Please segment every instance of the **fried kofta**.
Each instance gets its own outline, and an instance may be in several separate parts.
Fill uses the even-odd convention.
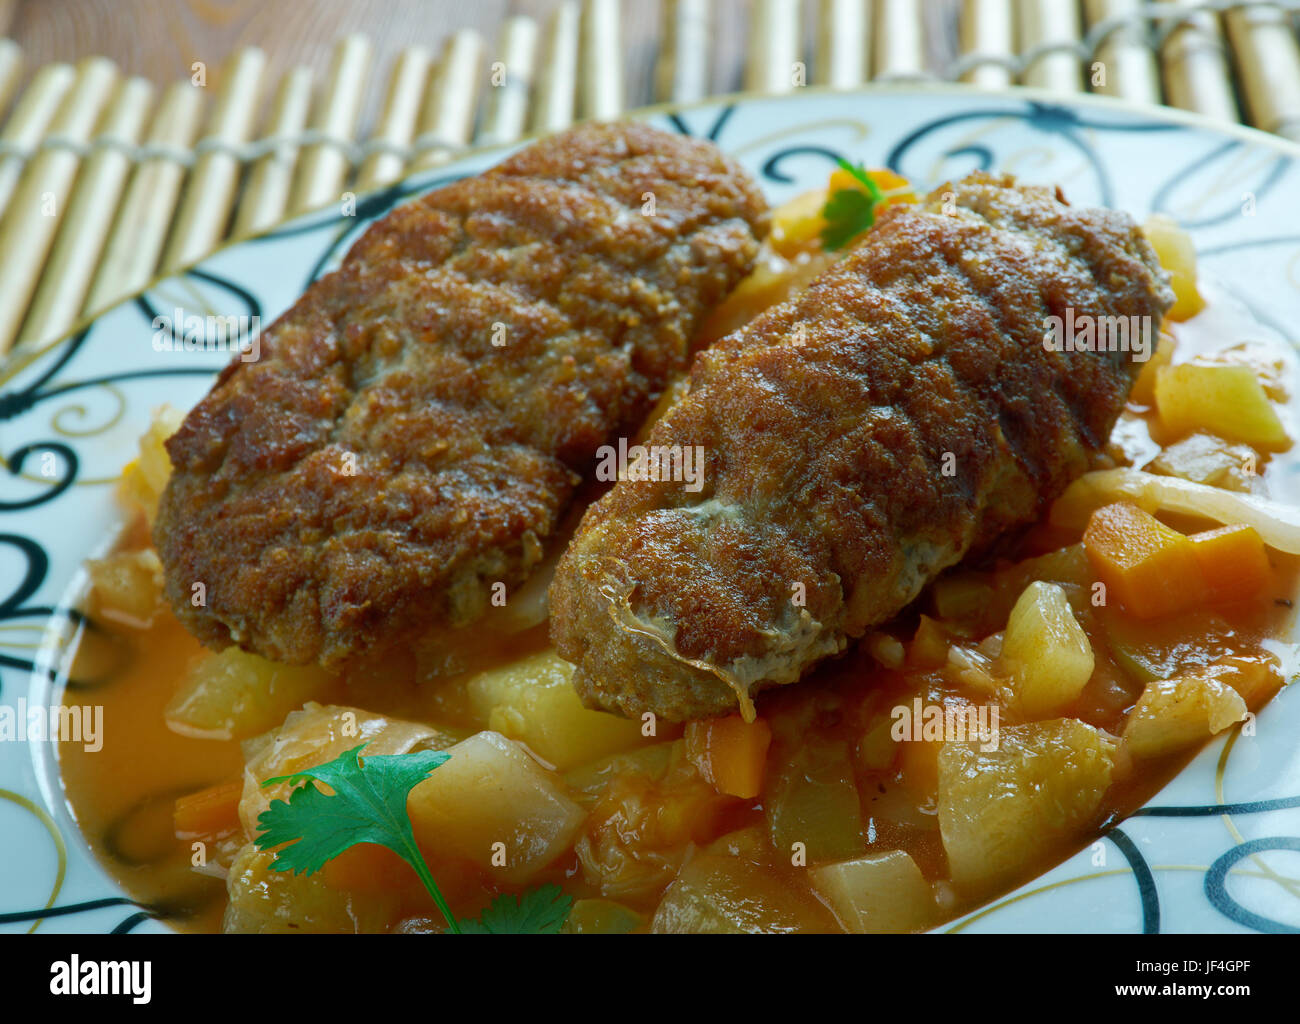
[[[513,591],[537,565],[601,444],[635,431],[671,378],[688,367],[695,328],[750,270],[768,222],[766,202],[749,175],[710,144],[636,124],[591,124],[536,142],[480,176],[460,180],[398,208],[366,230],[336,271],[321,278],[263,335],[257,362],[232,362],[166,445],[175,468],[161,500],[154,536],[165,570],[167,599],[186,627],[209,647],[236,645],[283,663],[336,665],[444,630],[464,630],[483,615],[498,583]]]
[[[575,664],[574,685],[590,707],[683,720],[741,712],[752,718],[755,692],[799,680],[811,667],[907,606],[938,573],[1012,528],[1033,521],[1106,444],[1141,363],[1140,336],[1104,352],[1050,344],[1049,317],[1126,318],[1152,343],[1173,297],[1152,249],[1127,214],[1071,207],[1058,191],[978,174],[935,191],[922,204],[890,206],[855,248],[793,299],[773,307],[697,356],[686,397],[653,426],[647,450],[700,445],[705,456],[702,484],[662,478],[624,479],[588,510],[550,585],[551,633],[560,655]]]

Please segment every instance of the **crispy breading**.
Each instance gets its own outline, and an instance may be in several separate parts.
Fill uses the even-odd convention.
[[[263,335],[260,361],[230,364],[167,445],[175,470],[162,498],[155,533],[171,605],[191,632],[215,648],[234,643],[280,662],[333,664],[475,621],[487,607],[494,582],[515,589],[538,562],[600,445],[636,429],[672,375],[687,368],[694,329],[750,269],[767,223],[766,203],[749,175],[709,144],[636,124],[583,126],[533,144],[484,174],[446,186],[401,207],[370,227],[336,271],[320,279]],[[206,604],[195,607],[195,583],[204,584]]]
[[[701,353],[692,369],[689,394],[652,429],[646,445],[703,445],[704,487],[695,494],[675,480],[622,480],[587,512],[550,588],[552,638],[562,656],[576,665],[575,684],[586,703],[636,716],[648,711],[675,721],[752,710],[752,695],[763,688],[797,681],[809,668],[906,606],[936,574],[1016,525],[1034,520],[1106,443],[1139,366],[1130,352],[1050,352],[1043,342],[1050,315],[1148,316],[1153,340],[1172,298],[1152,249],[1126,214],[1070,207],[1057,191],[979,174],[935,191],[922,205],[889,207],[857,247],[803,291]]]

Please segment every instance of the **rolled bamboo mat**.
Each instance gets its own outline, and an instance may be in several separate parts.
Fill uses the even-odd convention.
[[[237,148],[251,137],[265,59],[261,50],[249,49],[233,56],[215,100],[205,131],[195,148],[195,157],[161,264],[162,271],[171,272],[199,259],[221,241],[235,197],[240,171]]]
[[[1182,18],[1168,21],[1157,37],[1156,46],[1162,71],[1165,101],[1173,106],[1195,111],[1224,122],[1235,123],[1241,119],[1228,63],[1228,53],[1218,19],[1208,12],[1199,11]],[[1177,0],[1164,0],[1171,5]]]
[[[121,202],[103,254],[85,300],[83,313],[90,316],[147,285],[158,264],[188,165],[194,157],[190,149],[197,135],[202,108],[202,93],[188,81],[175,83],[164,95],[151,124],[142,155]],[[0,234],[8,230],[9,212],[0,223]]]
[[[295,164],[300,147],[297,141],[306,129],[312,96],[311,72],[305,67],[295,67],[286,72],[276,85],[273,104],[264,131],[262,142],[269,147],[266,153],[252,162],[231,235],[240,238],[267,229],[283,218],[288,205]],[[372,168],[369,172],[373,177],[378,173]],[[375,184],[383,183],[376,177]]]
[[[1228,36],[1237,59],[1244,102],[1252,123],[1265,130],[1300,141],[1300,54],[1297,50],[1295,29],[1288,14],[1280,5],[1258,4],[1234,8],[1225,14]]]
[[[370,40],[352,35],[338,42],[327,73],[318,78],[306,67],[276,67],[256,48],[231,55],[211,87],[187,80],[159,89],[140,79],[124,79],[106,59],[40,66],[21,90],[23,55],[13,42],[0,39],[0,356],[16,344],[35,347],[56,338],[84,318],[229,241],[268,229],[286,217],[391,184],[413,171],[442,165],[472,145],[503,145],[586,118],[609,118],[654,101],[692,102],[737,89],[786,94],[809,84],[849,89],[865,82],[953,81],[996,90],[1020,83],[1063,94],[1091,91],[1142,103],[1162,103],[1300,139],[1300,0],[1242,3],[1219,0],[850,0],[661,0],[657,37],[629,39],[622,0],[556,0],[544,17],[510,16],[491,39],[467,28],[434,45],[411,45],[385,67],[376,65]],[[630,81],[627,56],[632,45],[653,47],[653,75]],[[365,121],[372,94],[377,114]]]
[[[701,101],[710,93],[711,52],[710,45],[712,31],[709,0],[667,0],[663,14],[664,34],[663,47],[656,68],[656,99],[686,103]]]

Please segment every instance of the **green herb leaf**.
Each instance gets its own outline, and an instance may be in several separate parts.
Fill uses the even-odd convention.
[[[460,922],[463,933],[471,934],[556,934],[560,932],[570,912],[572,900],[558,885],[551,883],[526,892],[519,898],[506,894],[498,895],[477,920],[467,920]]]
[[[407,862],[418,874],[454,934],[460,930],[434,880],[416,842],[406,805],[409,792],[451,756],[441,751],[422,751],[399,755],[380,755],[359,759],[365,743],[346,751],[333,761],[290,775],[271,778],[261,783],[264,788],[281,782],[306,784],[290,793],[288,801],[276,800],[257,819],[261,831],[254,843],[262,850],[278,847],[272,869],[311,875],[352,846],[363,843],[383,844]],[[330,796],[311,784],[312,780],[329,786],[334,792]]]
[[[863,165],[852,164],[842,159],[836,159],[839,167],[859,181],[874,200],[878,202],[883,200],[883,194]]]
[[[845,247],[855,238],[873,225],[877,206],[884,202],[884,195],[863,168],[839,159],[838,165],[863,185],[865,192],[857,189],[841,189],[830,195],[823,207],[822,215],[827,224],[820,233],[824,248],[831,252]]]

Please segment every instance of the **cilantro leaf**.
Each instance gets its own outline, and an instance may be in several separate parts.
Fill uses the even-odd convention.
[[[292,774],[264,780],[263,787],[279,783],[306,783],[291,792],[288,801],[276,800],[257,818],[261,831],[254,841],[259,849],[277,848],[271,869],[311,875],[352,846],[362,843],[377,843],[390,849],[413,867],[454,933],[460,931],[417,845],[406,805],[409,792],[451,756],[441,751],[422,751],[399,755],[377,755],[360,760],[362,744],[346,751],[333,761]],[[311,782],[324,783],[334,791],[329,796]]]
[[[405,860],[421,879],[454,934],[558,934],[568,916],[573,900],[553,883],[528,891],[521,897],[499,894],[476,920],[457,921],[451,913],[417,845],[406,805],[409,792],[451,756],[443,751],[423,751],[399,755],[377,755],[361,759],[364,743],[345,752],[333,761],[289,775],[270,778],[262,783],[263,788],[280,783],[305,784],[291,792],[288,800],[274,800],[257,820],[261,830],[254,843],[262,850],[277,848],[271,869],[311,875],[354,845],[373,842],[387,847]],[[333,794],[322,792],[313,782],[329,786]]]
[[[843,248],[856,237],[874,224],[874,204],[872,198],[856,189],[845,189],[833,193],[824,205],[822,214],[827,223],[820,233],[824,248],[831,251]]]
[[[469,934],[556,934],[560,932],[568,916],[573,899],[563,892],[559,885],[550,883],[529,891],[518,898],[508,894],[498,895],[476,920],[466,920],[459,922],[463,932]]]
[[[862,190],[854,188],[837,190],[829,196],[821,211],[826,224],[821,233],[822,245],[829,251],[841,249],[874,224],[876,208],[884,202],[884,194],[863,168],[849,163],[841,159],[837,161],[840,167],[863,186]]]
[[[863,165],[856,165],[842,159],[837,159],[838,166],[857,180],[871,197],[878,202],[883,200],[883,194]]]

